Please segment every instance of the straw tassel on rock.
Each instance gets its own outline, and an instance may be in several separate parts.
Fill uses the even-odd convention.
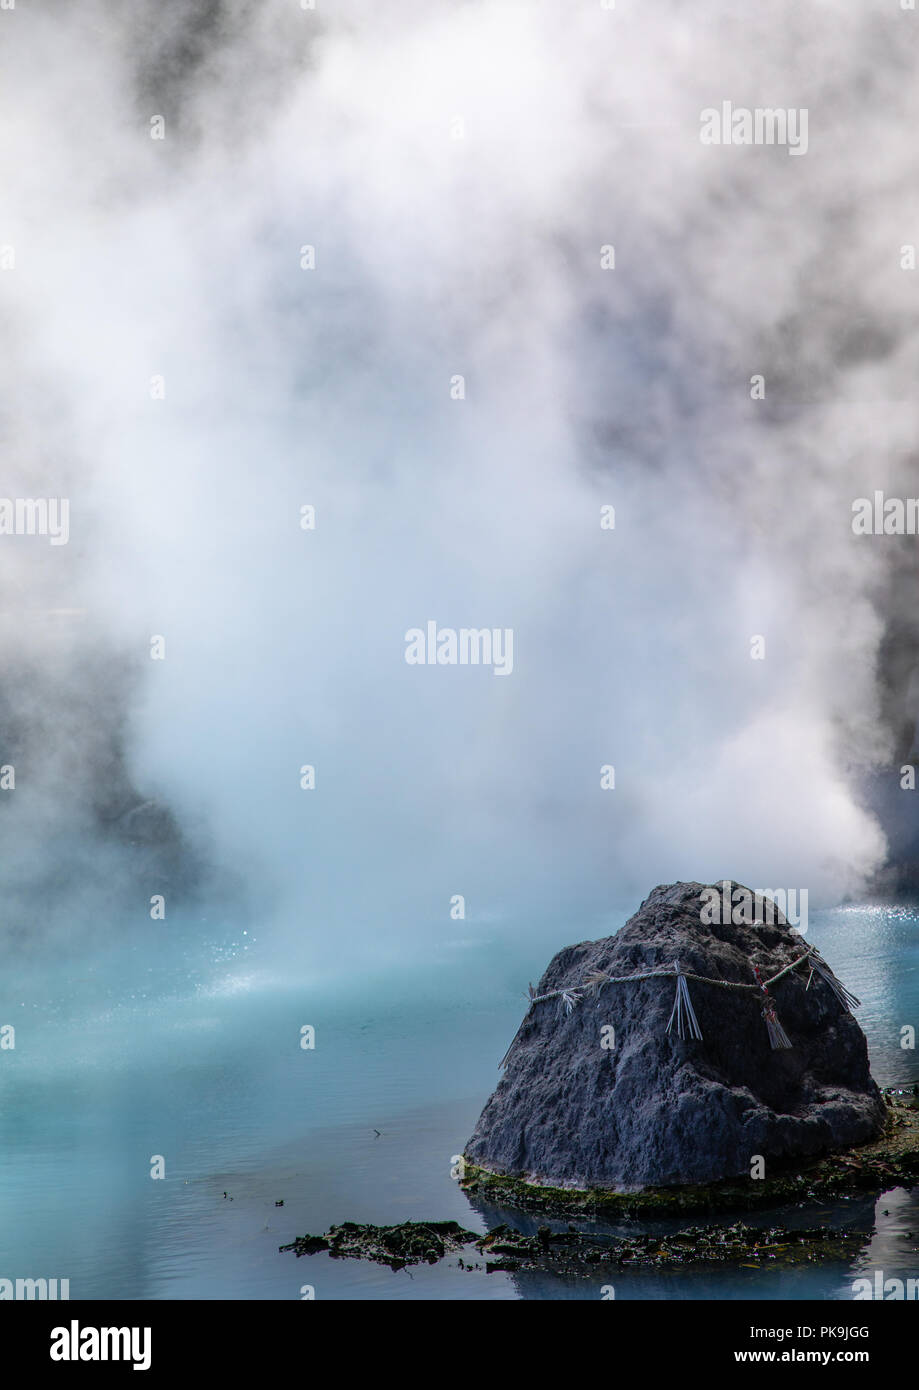
[[[682,1040],[689,1036],[701,1040],[702,1034],[692,1005],[686,980],[680,969],[680,964],[678,960],[675,964],[677,975],[676,993],[673,1007],[666,1030],[669,1035],[675,1020],[677,1034]]]
[[[860,1006],[860,1000],[845,987],[837,978],[815,947],[810,947],[809,952],[811,971],[805,988],[810,988],[812,974],[817,973],[829,986],[845,1009],[850,1012]]]
[[[566,1016],[571,1013],[575,1005],[579,1002],[581,995],[577,990],[572,989],[561,991],[557,1008],[559,1017]]]
[[[762,1015],[765,1022],[771,1047],[775,1050],[792,1048],[792,1044],[778,1019],[773,1001],[757,967],[753,966],[754,972],[758,984],[764,996],[763,1001]]]

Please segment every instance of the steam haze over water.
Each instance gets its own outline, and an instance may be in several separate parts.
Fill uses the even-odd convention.
[[[858,801],[855,776],[891,755],[891,733],[880,721],[879,648],[900,593],[884,583],[901,550],[851,534],[851,499],[915,479],[917,321],[899,247],[915,232],[913,24],[887,7],[693,11],[468,5],[341,6],[335,14],[235,4],[128,13],[113,7],[47,5],[4,15],[4,240],[16,247],[16,268],[4,276],[8,371],[4,430],[9,494],[71,497],[71,543],[55,550],[35,537],[5,542],[3,571],[16,647],[36,664],[29,719],[80,685],[81,715],[43,727],[42,762],[65,764],[130,669],[125,753],[136,785],[205,837],[218,881],[287,959],[329,967],[358,950],[367,964],[416,952],[449,930],[444,904],[463,892],[474,931],[560,915],[592,921],[679,877],[806,885],[819,903],[854,894],[884,857],[883,833]],[[809,151],[702,146],[698,112],[728,96],[752,106],[764,91],[772,103],[809,108]],[[443,626],[514,628],[515,672],[406,666],[404,633],[433,619]],[[80,814],[51,779],[22,788],[6,820],[22,893]],[[105,941],[93,873],[74,883],[58,929]],[[86,608],[47,655],[22,608]],[[599,792],[601,764],[616,765],[616,797]],[[300,792],[299,767],[317,767],[317,792]],[[166,636],[166,661],[149,660],[150,635]],[[767,660],[750,661],[752,635],[766,635]],[[616,507],[616,531],[600,530],[600,505]],[[750,401],[752,373],[766,376],[766,400]],[[301,505],[316,507],[316,531],[299,529]],[[605,243],[616,246],[616,271],[599,270]],[[466,377],[466,400],[450,399],[455,373]],[[316,270],[299,268],[305,244],[315,246]],[[107,650],[114,678],[92,666]]]

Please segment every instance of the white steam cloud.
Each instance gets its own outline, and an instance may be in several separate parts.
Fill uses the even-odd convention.
[[[585,936],[659,882],[690,877],[809,888],[812,907],[858,892],[885,859],[884,834],[860,801],[859,781],[895,753],[880,664],[885,636],[908,612],[902,547],[851,534],[851,501],[877,487],[909,496],[919,429],[919,275],[901,269],[901,245],[919,241],[917,16],[885,5],[598,4],[246,4],[34,5],[1,14],[0,242],[16,250],[3,273],[5,496],[70,498],[70,543],[0,537],[9,663],[1,692],[26,763],[2,813],[15,867],[3,871],[24,923],[68,836],[81,847],[50,913],[64,937],[91,922],[106,939],[104,882],[127,876],[117,911],[143,926],[162,865],[137,872],[92,809],[112,751],[99,729],[121,728],[123,805],[148,797],[167,808],[207,872],[203,895],[232,901],[288,961],[363,969],[457,935],[450,896],[466,897],[465,936],[547,922]],[[514,673],[405,664],[405,632],[439,625],[514,630]],[[808,151],[702,144],[699,113],[723,103],[808,110]],[[600,790],[601,765],[615,765],[616,790]],[[316,767],[316,790],[300,790],[302,765]],[[166,660],[149,659],[151,636],[165,637]],[[600,529],[602,505],[615,506],[615,531]]]

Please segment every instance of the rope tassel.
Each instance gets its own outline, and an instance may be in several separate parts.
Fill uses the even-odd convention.
[[[585,979],[584,984],[584,993],[589,997],[595,997],[599,998],[600,991],[610,978],[605,972],[599,970],[590,973]]]
[[[763,1001],[762,1016],[765,1022],[771,1048],[775,1050],[792,1048],[792,1044],[784,1030],[777,1016],[773,1000],[761,976],[758,967],[753,967],[757,983],[763,994]]]
[[[686,980],[680,969],[678,960],[676,964],[677,978],[676,992],[673,1008],[665,1031],[670,1034],[675,1020],[677,1034],[682,1040],[688,1036],[700,1040],[702,1035],[692,1004]]]
[[[499,1069],[504,1069],[523,1029],[529,1017],[530,1011],[528,1008],[527,1013],[517,1029],[511,1042],[499,1065]]]
[[[499,1065],[499,1069],[505,1068],[516,1043],[530,1015],[533,1005],[538,997],[532,983],[528,984],[528,992],[529,1004],[526,1013],[514,1035],[510,1044]]]
[[[775,1050],[792,1048],[792,1044],[777,1017],[774,1007],[771,1003],[763,1009],[763,1014],[771,1047]]]
[[[559,999],[557,1009],[558,1017],[570,1015],[574,1007],[579,1001],[581,997],[580,993],[576,990],[562,990]]]
[[[810,963],[812,973],[816,973],[826,982],[845,1009],[850,1012],[860,1006],[860,1000],[855,996],[839,981],[815,947],[810,947]],[[810,985],[809,977],[806,989]]]
[[[578,989],[565,989],[542,995],[537,994],[531,982],[528,987],[528,996],[529,1002],[527,1011],[499,1065],[499,1069],[504,1069],[530,1015],[535,1004],[547,999],[558,998],[557,1014],[559,1018],[569,1015],[582,996]]]

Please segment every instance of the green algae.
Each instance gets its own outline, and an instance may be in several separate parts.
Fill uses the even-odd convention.
[[[901,1186],[909,1188],[919,1181],[919,1108],[897,1095],[887,1094],[888,1115],[884,1133],[874,1141],[832,1155],[769,1165],[776,1171],[761,1179],[737,1177],[710,1184],[652,1188],[626,1192],[598,1189],[564,1188],[491,1172],[466,1160],[462,1189],[492,1205],[540,1212],[546,1215],[564,1217],[573,1215],[615,1217],[643,1214],[666,1214],[737,1209],[746,1210],[797,1203],[810,1198],[831,1198]]]
[[[450,1255],[458,1256],[458,1266],[471,1271],[484,1268],[486,1272],[536,1270],[583,1275],[599,1267],[607,1269],[634,1266],[668,1267],[703,1264],[743,1263],[756,1269],[777,1262],[791,1264],[837,1258],[852,1259],[864,1245],[864,1233],[820,1227],[791,1229],[781,1225],[750,1227],[738,1222],[728,1227],[689,1226],[669,1235],[636,1231],[625,1238],[580,1231],[570,1224],[567,1231],[553,1231],[543,1225],[534,1236],[503,1223],[480,1236],[452,1222],[407,1222],[393,1226],[378,1226],[348,1222],[330,1228],[324,1236],[306,1235],[278,1248],[304,1257],[326,1252],[330,1258],[366,1260],[387,1265],[394,1271],[422,1263],[433,1264]]]

